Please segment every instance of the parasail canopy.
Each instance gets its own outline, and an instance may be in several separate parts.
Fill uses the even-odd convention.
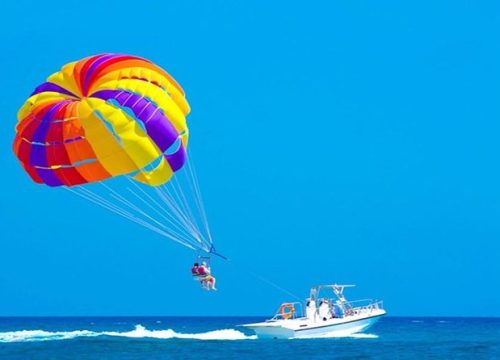
[[[189,132],[186,121],[190,108],[182,88],[166,71],[148,60],[136,56],[116,54],[100,54],[67,64],[37,87],[19,110],[13,149],[24,169],[35,182],[53,187],[64,187],[86,199],[195,250],[215,253],[194,169],[190,164],[187,152]]]
[[[188,133],[185,117],[190,111],[182,89],[171,76],[158,66],[144,59],[128,55],[102,54],[67,64],[59,71],[49,77],[46,82],[37,87],[19,111],[13,150],[25,169],[35,182],[44,183],[50,186],[72,186],[103,180],[114,176],[127,175],[138,181],[151,185],[159,185],[168,181],[185,163]]]

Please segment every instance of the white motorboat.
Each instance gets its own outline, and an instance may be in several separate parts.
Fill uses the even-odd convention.
[[[353,301],[347,301],[344,295],[345,288],[354,287],[354,285],[334,285],[321,285],[311,288],[310,295],[305,304],[306,313],[304,315],[302,303],[298,302],[283,303],[272,318],[263,322],[241,325],[254,331],[259,338],[296,338],[321,337],[346,336],[365,331],[379,320],[386,312],[383,308],[383,302],[369,299]],[[334,298],[320,297],[320,292],[333,291]]]

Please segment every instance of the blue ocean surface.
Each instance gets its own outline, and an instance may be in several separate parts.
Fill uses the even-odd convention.
[[[0,317],[0,359],[199,359],[203,360],[218,359],[432,359],[500,359],[500,318],[438,318],[384,317],[366,333],[346,337],[286,340],[259,340],[249,331],[238,326],[243,323],[262,321],[263,317],[32,317]]]

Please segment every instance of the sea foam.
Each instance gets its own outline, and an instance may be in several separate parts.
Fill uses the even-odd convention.
[[[223,329],[200,333],[178,333],[172,329],[162,330],[149,330],[141,325],[136,325],[134,330],[122,332],[115,332],[111,331],[98,332],[86,330],[60,331],[30,330],[25,330],[5,332],[0,332],[0,343],[13,342],[25,342],[48,341],[73,339],[79,337],[91,337],[104,336],[117,337],[140,338],[169,339],[183,339],[206,340],[247,340],[256,339],[256,336],[248,336],[234,329]]]
[[[64,331],[58,331],[54,332],[41,330],[22,330],[20,331],[0,332],[0,342],[14,342],[37,341],[62,340],[71,339],[77,337],[82,337],[97,336],[100,334],[95,332],[86,330]]]

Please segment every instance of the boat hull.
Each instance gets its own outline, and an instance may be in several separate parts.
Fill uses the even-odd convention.
[[[367,330],[377,322],[380,318],[380,315],[375,317],[367,318],[345,323],[326,326],[302,330],[297,330],[293,333],[295,338],[320,337],[337,337],[348,336],[353,334],[362,332]]]
[[[365,331],[375,324],[385,312],[378,315],[354,319],[333,320],[322,322],[309,323],[298,320],[284,321],[280,323],[267,323],[249,324],[244,326],[255,331],[258,338],[273,338],[280,339],[322,337],[339,337],[346,336]]]

